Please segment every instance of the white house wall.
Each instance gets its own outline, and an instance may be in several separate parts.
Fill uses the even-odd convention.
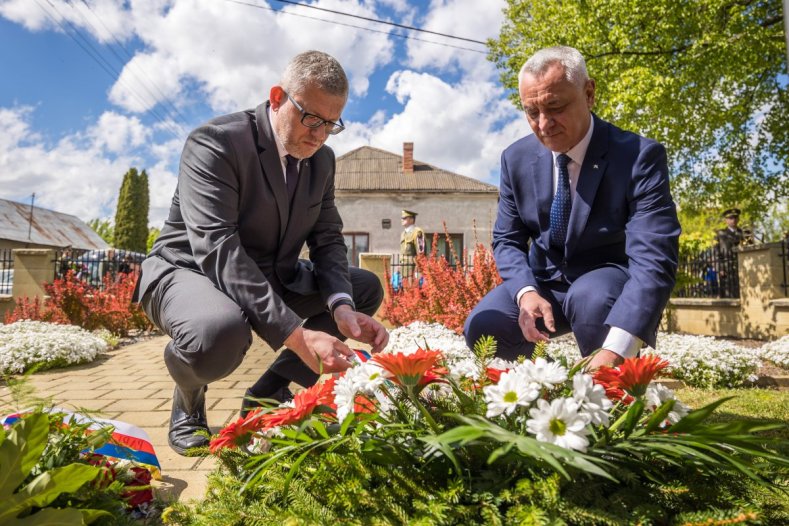
[[[497,204],[497,194],[459,194],[455,193],[437,194],[418,194],[350,193],[343,192],[336,195],[336,203],[344,224],[343,231],[347,233],[369,233],[369,251],[379,253],[399,253],[399,241],[402,230],[400,218],[401,210],[405,209],[417,212],[416,225],[428,232],[444,232],[444,221],[450,233],[463,235],[463,247],[470,251],[474,249],[475,239],[474,223],[476,222],[476,240],[484,244],[490,244],[493,224],[495,220]],[[392,226],[388,229],[384,229],[381,222],[388,218]]]

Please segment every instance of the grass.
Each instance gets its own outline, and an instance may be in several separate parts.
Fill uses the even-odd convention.
[[[735,419],[756,419],[787,424],[787,428],[779,435],[783,438],[789,439],[789,390],[757,389],[709,389],[683,388],[676,391],[677,398],[693,409],[701,407],[721,398],[733,396],[734,398],[721,406],[716,413],[714,419],[718,421],[727,421]]]

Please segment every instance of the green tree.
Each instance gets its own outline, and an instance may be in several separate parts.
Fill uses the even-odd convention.
[[[148,238],[148,221],[149,201],[148,176],[144,169],[140,174],[135,168],[131,168],[124,176],[119,195],[115,218],[114,239],[114,247],[139,252],[145,252]]]
[[[721,210],[735,205],[759,217],[772,204],[789,197],[789,95],[786,88],[786,67],[781,0],[567,0],[548,2],[540,0],[509,0],[499,39],[491,41],[491,59],[497,63],[505,86],[517,90],[517,74],[525,59],[540,48],[556,45],[575,46],[586,58],[590,76],[597,81],[596,113],[619,126],[659,140],[667,146],[672,166],[674,191],[684,208]],[[517,93],[513,93],[513,100],[520,109]]]
[[[154,243],[159,236],[161,232],[159,228],[154,227],[150,227],[149,229],[147,241],[146,246],[146,253],[150,252]]]
[[[108,219],[103,219],[95,218],[88,221],[88,226],[93,230],[106,242],[111,245],[114,243],[114,228],[112,222]]]

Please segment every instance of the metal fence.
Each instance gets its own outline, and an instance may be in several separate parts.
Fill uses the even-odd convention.
[[[14,258],[12,249],[0,249],[0,294],[9,295],[12,293],[14,270]]]
[[[118,249],[96,250],[85,251],[85,250],[64,249],[56,252],[54,263],[55,267],[55,278],[60,279],[66,276],[68,271],[72,271],[77,278],[85,281],[94,287],[103,288],[105,276],[109,275],[110,279],[115,279],[121,274],[139,273],[141,261],[145,258],[145,254]]]
[[[740,291],[737,252],[724,250],[719,247],[712,247],[696,253],[680,255],[677,284],[674,293],[675,297],[688,298],[739,298]]]

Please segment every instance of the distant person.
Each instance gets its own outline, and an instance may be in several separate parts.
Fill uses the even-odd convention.
[[[732,252],[734,248],[744,244],[746,238],[743,229],[739,227],[740,209],[736,208],[731,208],[724,211],[722,215],[726,223],[726,227],[716,231],[716,239],[720,250],[724,252]]]
[[[322,373],[346,371],[353,351],[343,341],[349,337],[372,346],[373,353],[384,349],[389,337],[383,326],[372,317],[383,300],[383,290],[375,273],[349,266],[341,219],[334,200],[335,157],[325,140],[344,129],[341,117],[348,95],[348,80],[338,61],[320,51],[306,51],[290,60],[279,82],[270,89],[269,100],[252,109],[217,118],[192,131],[182,153],[178,183],[168,218],[148,257],[143,262],[136,296],[153,322],[172,338],[164,350],[164,361],[175,384],[168,442],[177,453],[209,443],[198,431],[208,432],[205,397],[207,385],[229,375],[239,366],[252,342],[253,330],[276,351],[284,346],[272,365],[248,390],[241,408],[243,414],[260,404],[254,399],[271,398],[283,402],[291,398],[289,383],[312,386]],[[298,259],[306,241],[310,260]]]
[[[638,353],[643,344],[655,347],[657,328],[676,279],[680,226],[670,190],[666,150],[661,144],[615,126],[591,113],[595,100],[595,81],[588,76],[584,58],[576,49],[561,46],[540,50],[526,61],[519,74],[519,93],[522,106],[533,132],[505,149],[501,159],[500,199],[493,235],[494,258],[504,282],[486,295],[470,314],[465,325],[466,342],[471,347],[482,335],[495,337],[499,355],[509,360],[531,355],[536,342],[572,332],[584,357],[600,349],[587,366],[616,365]]]
[[[401,265],[403,272],[403,277],[409,277],[414,274],[415,262],[416,255],[425,254],[425,234],[422,228],[415,226],[417,213],[409,210],[401,210],[401,224],[403,228],[400,239],[400,247]]]

